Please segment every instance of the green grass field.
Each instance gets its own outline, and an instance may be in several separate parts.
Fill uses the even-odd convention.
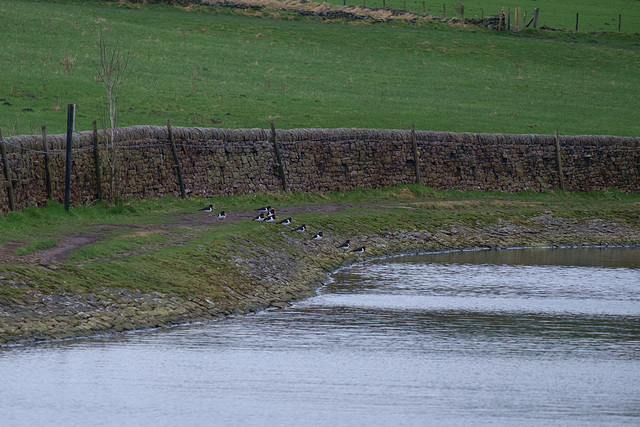
[[[0,127],[3,135],[39,134],[44,123],[50,133],[65,133],[67,103],[76,103],[76,130],[90,130],[93,119],[107,127],[104,89],[96,81],[92,59],[97,57],[98,32],[131,48],[133,70],[119,98],[119,125],[164,125],[169,118],[174,126],[235,128],[268,127],[271,117],[278,128],[408,128],[413,124],[420,130],[522,133],[601,134],[640,136],[640,35],[598,35],[527,31],[515,35],[476,29],[455,29],[444,25],[374,24],[303,19],[284,12],[235,12],[205,8],[177,8],[166,6],[134,6],[88,1],[33,2],[0,0]],[[628,15],[640,16],[639,3],[619,0],[610,3],[629,6]],[[544,9],[571,10],[548,0],[534,2]],[[464,15],[477,14],[471,4]],[[486,1],[488,11],[498,3]]]

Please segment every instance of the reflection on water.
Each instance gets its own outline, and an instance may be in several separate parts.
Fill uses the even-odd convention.
[[[635,425],[640,424],[640,249],[548,249],[463,252],[404,257],[367,262],[337,272],[318,296],[283,310],[236,317],[212,323],[169,330],[0,350],[0,425],[22,426],[123,425],[149,426],[274,425],[284,426],[393,425]]]

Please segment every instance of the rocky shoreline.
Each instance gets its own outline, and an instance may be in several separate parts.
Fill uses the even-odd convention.
[[[7,274],[0,276],[1,285],[20,289],[20,297],[0,300],[0,346],[21,345],[39,342],[164,327],[212,320],[232,314],[248,313],[270,308],[282,308],[294,301],[313,296],[331,272],[340,267],[368,259],[400,254],[462,249],[555,246],[640,246],[640,229],[599,219],[581,222],[547,215],[540,215],[523,221],[523,225],[501,220],[496,223],[479,225],[475,227],[459,225],[443,230],[411,230],[356,236],[353,240],[367,246],[367,254],[363,256],[323,251],[317,246],[291,238],[289,250],[282,249],[270,257],[264,257],[261,248],[254,247],[251,242],[238,243],[230,259],[242,273],[245,285],[241,292],[219,284],[225,293],[225,298],[214,302],[206,298],[187,298],[172,294],[126,289],[103,287],[94,292],[70,292],[51,294],[37,284],[22,282]],[[41,267],[56,269],[62,267],[55,264],[48,264]]]

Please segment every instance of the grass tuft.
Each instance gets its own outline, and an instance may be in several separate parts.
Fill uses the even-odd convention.
[[[46,237],[44,238],[22,246],[15,251],[15,255],[21,256],[28,255],[37,251],[43,250],[47,249],[52,248],[58,245],[58,238]]]

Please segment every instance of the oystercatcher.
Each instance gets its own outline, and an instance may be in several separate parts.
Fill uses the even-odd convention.
[[[346,240],[344,243],[337,247],[339,249],[347,250],[350,246],[351,242],[350,240]]]
[[[253,217],[253,221],[265,221],[267,217],[263,214],[265,213],[260,213],[259,215],[254,218]]]
[[[351,251],[351,252],[360,254],[365,252],[366,251],[366,247],[364,246],[357,248]]]
[[[313,240],[319,240],[323,238],[324,237],[324,233],[321,231],[319,232],[310,239]]]
[[[302,225],[292,230],[292,231],[301,232],[305,232],[306,230],[306,224],[302,224]]]
[[[213,211],[214,206],[212,204],[208,205],[208,206],[201,209],[199,209],[199,211],[208,212],[208,213]]]
[[[275,222],[277,217],[276,217],[275,213],[274,215],[269,214],[264,221],[267,222]]]
[[[266,213],[270,212],[272,208],[271,207],[270,205],[263,207],[262,207],[255,210],[261,212]]]
[[[225,211],[221,211],[218,215],[217,217],[220,219],[224,219],[228,216],[227,215]]]
[[[278,223],[278,224],[287,225],[291,224],[292,220],[293,221],[291,217],[287,218],[279,222]]]

